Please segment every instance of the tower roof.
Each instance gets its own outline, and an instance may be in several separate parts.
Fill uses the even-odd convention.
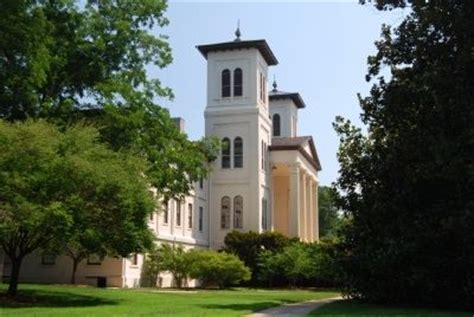
[[[297,108],[305,108],[306,106],[300,94],[298,93],[294,93],[279,91],[276,88],[269,92],[269,99],[271,100],[286,99],[290,99],[293,101]]]
[[[202,45],[197,46],[197,48],[206,59],[209,52],[218,51],[236,50],[254,48],[258,49],[261,54],[269,66],[277,65],[278,61],[266,41],[262,39],[263,40],[256,40],[244,41],[240,40],[236,41]]]

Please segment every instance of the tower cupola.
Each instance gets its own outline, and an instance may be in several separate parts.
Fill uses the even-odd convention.
[[[272,133],[273,137],[297,137],[298,110],[307,107],[299,93],[293,93],[281,91],[278,90],[276,80],[274,80],[272,85],[273,87],[269,94],[270,108],[269,110],[272,121]]]

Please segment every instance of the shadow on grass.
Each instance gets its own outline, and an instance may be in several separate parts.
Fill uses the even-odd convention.
[[[43,307],[83,307],[107,305],[114,305],[118,304],[118,301],[96,297],[93,296],[81,295],[68,292],[48,291],[27,290],[21,290],[15,298],[8,297],[5,293],[0,293],[0,307],[7,308]]]
[[[244,287],[236,288],[237,290],[240,289],[256,290],[279,291],[297,291],[320,292],[332,292],[339,293],[342,291],[341,290],[337,288],[323,287],[277,287],[279,286],[273,287],[252,287],[248,286],[250,287]]]
[[[354,299],[350,299],[346,300],[340,300],[326,305],[310,313],[310,316],[334,316],[359,317],[363,316],[370,317],[382,316],[405,317],[426,317],[430,316],[445,317],[469,317],[474,316],[472,313],[461,311],[457,311],[433,308],[422,306],[413,306],[378,304],[372,304],[362,301]]]
[[[201,307],[208,309],[226,310],[243,311],[250,311],[255,312],[269,308],[278,306],[282,305],[282,303],[278,301],[269,301],[265,302],[254,303],[242,304],[214,304],[202,305]]]

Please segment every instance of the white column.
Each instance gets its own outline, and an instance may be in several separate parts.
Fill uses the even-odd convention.
[[[273,184],[272,165],[268,163],[270,167],[269,168],[269,174],[267,183],[269,187],[268,207],[269,223],[269,228],[270,232],[275,230],[274,218],[275,220],[274,209],[274,199]]]
[[[307,221],[306,217],[307,201],[307,193],[306,180],[307,176],[305,172],[303,172],[300,179],[301,183],[300,194],[301,192],[300,199],[300,230],[299,234],[300,240],[306,241],[306,223]]]
[[[288,232],[290,237],[298,237],[299,233],[299,217],[300,201],[299,196],[300,188],[299,190],[300,180],[300,167],[298,163],[291,165],[290,169],[289,182],[290,180],[289,189],[289,200],[288,217],[289,221],[288,226]]]
[[[314,236],[314,241],[319,241],[319,209],[318,190],[318,185],[317,181],[314,182],[313,196],[313,200],[312,204],[313,206],[313,214],[314,220],[313,222],[314,228],[313,232]]]
[[[314,215],[313,201],[314,197],[313,196],[314,187],[313,186],[313,181],[312,177],[308,177],[308,182],[307,187],[308,191],[307,208],[307,238],[309,242],[313,242],[314,241],[313,224],[314,220],[313,213]]]

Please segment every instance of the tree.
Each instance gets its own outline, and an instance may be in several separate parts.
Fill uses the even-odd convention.
[[[344,290],[351,296],[378,302],[473,308],[474,288],[474,195],[473,155],[474,151],[474,95],[474,60],[472,56],[474,20],[474,4],[469,1],[426,1],[378,0],[374,4],[381,10],[410,6],[410,12],[397,28],[382,26],[382,38],[376,42],[378,53],[368,59],[369,68],[367,80],[375,80],[369,96],[360,99],[363,121],[369,129],[366,135],[348,121],[338,118],[334,126],[342,139],[338,155],[341,167],[337,187],[341,194],[338,205],[352,217],[351,224],[345,228],[341,249],[345,255],[342,260],[346,277]],[[382,75],[384,68],[392,71],[389,80]]]
[[[343,273],[341,269],[341,266],[338,262],[339,257],[338,252],[338,246],[337,242],[329,241],[321,241],[317,243],[312,243],[308,245],[307,251],[311,260],[312,266],[309,275],[309,285],[317,287],[333,287],[340,286],[343,278]]]
[[[171,90],[161,87],[158,80],[147,78],[145,65],[164,67],[172,62],[171,50],[165,35],[155,36],[148,31],[156,25],[160,27],[167,25],[168,21],[164,16],[167,5],[165,1],[157,0],[143,2],[108,0],[101,1],[91,0],[81,2],[72,0],[56,1],[3,1],[0,8],[0,80],[2,84],[0,92],[1,117],[12,120],[41,116],[62,118],[66,120],[73,107],[80,108],[107,104],[113,99],[118,100],[123,98],[121,104],[131,102],[133,98],[151,100],[155,96],[170,96]]]
[[[185,251],[182,246],[178,245],[178,246],[166,244],[163,244],[149,257],[150,265],[154,267],[153,271],[156,275],[161,272],[167,271],[171,273],[177,288],[181,288],[187,281],[190,274],[192,263],[192,259],[188,252]]]
[[[167,111],[156,104],[157,98],[172,98],[171,90],[161,85],[158,79],[150,78],[145,71],[147,67],[166,67],[172,60],[171,51],[166,36],[151,34],[152,28],[163,27],[169,22],[164,16],[167,5],[164,0],[138,1],[97,0],[79,1],[68,0],[58,1],[5,1],[0,4],[0,118],[13,122],[33,118],[44,118],[65,130],[72,124],[86,120],[93,123],[99,128],[101,141],[118,153],[130,152],[149,161],[142,173],[147,179],[148,186],[154,186],[164,198],[183,196],[188,193],[194,181],[206,176],[208,169],[208,161],[214,159],[217,148],[217,141],[212,139],[192,142],[178,130]],[[74,268],[85,255],[93,250],[102,253],[110,251],[108,246],[97,243],[101,226],[93,217],[79,218],[77,228],[89,230],[76,230],[65,250],[74,260]]]
[[[226,235],[224,242],[225,246],[223,249],[225,252],[234,254],[238,256],[252,272],[252,282],[255,283],[260,279],[258,276],[258,257],[261,252],[266,251],[281,251],[284,247],[289,245],[295,239],[291,239],[278,232],[269,232],[259,233],[251,231],[247,232],[233,231]]]
[[[206,175],[208,168],[207,162],[215,156],[217,148],[216,140],[189,141],[186,136],[177,129],[168,112],[156,104],[157,98],[172,98],[171,89],[162,86],[159,80],[148,76],[146,66],[164,68],[172,62],[171,50],[165,35],[156,36],[149,31],[153,28],[166,26],[168,21],[164,15],[167,5],[165,0],[138,1],[98,0],[76,1],[70,0],[56,1],[15,1],[3,1],[0,6],[0,118],[12,121],[28,118],[46,118],[64,128],[73,122],[85,119],[96,122],[100,128],[101,138],[115,150],[129,149],[145,156],[150,163],[145,173],[149,181],[165,198],[181,196],[188,193],[193,183]]]
[[[145,156],[149,162],[146,174],[151,186],[157,189],[158,193],[166,200],[186,195],[192,189],[193,183],[206,176],[209,168],[207,163],[215,159],[220,142],[217,138],[207,138],[194,142],[189,141],[186,135],[179,130],[171,119],[167,110],[159,107],[147,100],[142,100],[136,105],[124,107],[107,106],[103,115],[97,118],[100,126],[103,139],[115,150],[128,149]]]
[[[115,153],[100,143],[97,130],[83,125],[72,127],[61,133],[56,127],[43,121],[35,122],[30,120],[22,123],[8,123],[0,120],[0,204],[0,243],[6,255],[10,257],[12,265],[8,294],[12,296],[16,295],[19,274],[22,262],[25,256],[41,248],[48,249],[59,245],[87,247],[87,242],[94,244],[94,248],[110,254],[125,256],[134,251],[138,251],[152,242],[146,219],[153,209],[153,201],[149,195],[143,172],[146,168],[146,162],[126,153]]]
[[[142,271],[141,282],[139,286],[156,287],[159,274],[165,270],[162,263],[162,254],[156,246],[150,248],[146,254],[143,265]]]
[[[219,252],[211,250],[194,250],[189,253],[192,264],[190,272],[190,278],[199,279],[205,286],[216,285],[221,289],[231,285],[235,285],[241,282],[250,280],[251,272],[237,256],[223,252]]]
[[[319,210],[319,226],[320,238],[330,237],[335,235],[337,230],[341,224],[342,220],[338,213],[338,209],[336,203],[336,193],[334,188],[325,186],[318,186]]]
[[[124,153],[117,154],[103,153],[98,150],[96,154],[90,150],[90,157],[74,157],[75,173],[82,173],[80,181],[85,182],[79,186],[75,186],[74,191],[77,196],[81,197],[80,206],[78,201],[73,213],[74,225],[69,232],[67,242],[62,240],[62,251],[73,260],[71,283],[75,284],[75,274],[79,263],[91,254],[127,257],[130,253],[143,252],[153,245],[153,234],[148,230],[147,223],[148,215],[154,211],[156,205],[143,174],[146,169],[146,164],[141,160]]]

